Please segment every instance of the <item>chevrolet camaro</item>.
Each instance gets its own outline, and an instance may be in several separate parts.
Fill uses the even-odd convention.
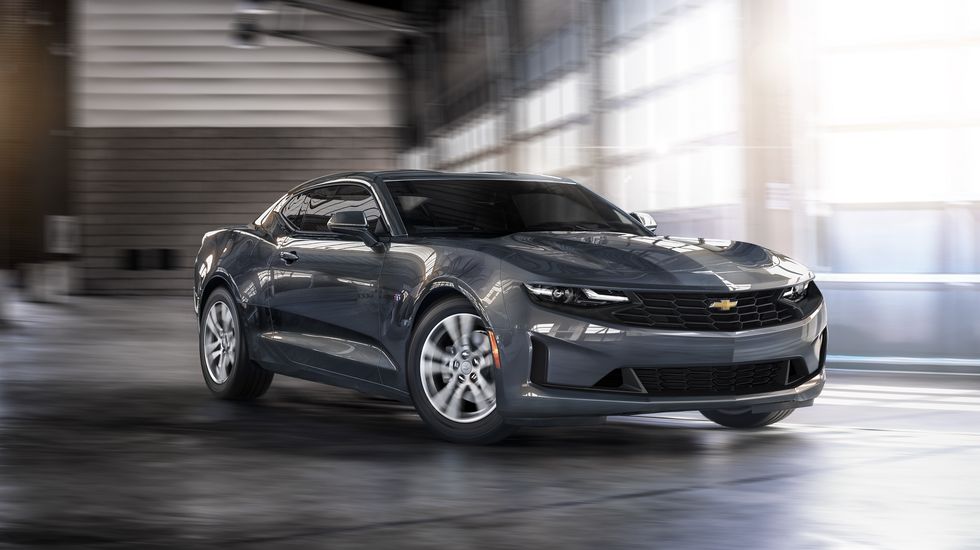
[[[811,405],[824,386],[828,314],[811,272],[798,262],[760,246],[744,242],[661,236],[650,214],[626,212],[574,181],[557,177],[496,172],[463,174],[426,171],[340,173],[308,181],[286,193],[251,223],[206,233],[195,264],[194,303],[198,315],[200,360],[205,383],[220,399],[255,400],[268,389],[275,373],[344,387],[413,404],[424,423],[438,436],[454,442],[488,443],[500,440],[520,426],[601,423],[606,416],[696,410],[715,423],[732,428],[758,428],[782,420],[796,408]]]

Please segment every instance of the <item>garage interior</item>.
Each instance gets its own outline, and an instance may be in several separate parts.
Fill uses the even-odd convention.
[[[980,546],[976,531],[980,404],[980,75],[980,5],[975,1],[788,0],[4,0],[0,13],[0,445],[0,544],[251,546],[567,546],[664,547],[963,548]],[[277,378],[270,395],[255,405],[232,405],[211,400],[200,381],[191,295],[193,262],[204,232],[226,225],[249,223],[288,188],[331,172],[393,168],[542,173],[572,177],[626,209],[653,214],[660,234],[751,241],[798,258],[816,273],[830,310],[829,377],[824,397],[773,430],[732,434],[682,414],[613,418],[601,427],[532,429],[494,448],[461,448],[432,440],[409,408],[342,390]]]

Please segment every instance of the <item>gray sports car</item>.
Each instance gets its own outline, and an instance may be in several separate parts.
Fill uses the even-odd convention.
[[[303,183],[276,201],[251,224],[206,233],[196,262],[194,298],[199,320],[201,366],[208,388],[222,399],[255,399],[267,390],[275,373],[346,387],[412,403],[431,431],[450,441],[476,443],[496,442],[520,426],[601,422],[605,416],[695,410],[722,426],[753,429],[780,421],[798,407],[810,405],[823,388],[828,316],[811,271],[790,258],[750,243],[655,235],[656,224],[648,214],[628,214],[571,179],[510,173],[453,174],[423,170],[335,174]]]

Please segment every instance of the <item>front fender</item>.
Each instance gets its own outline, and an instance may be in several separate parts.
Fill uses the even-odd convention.
[[[427,306],[433,298],[443,293],[457,293],[468,299],[495,332],[507,326],[500,284],[500,260],[494,256],[473,250],[462,250],[456,247],[425,244],[418,242],[394,242],[389,249],[382,272],[380,288],[381,296],[381,344],[400,372],[408,366],[408,350],[414,326],[423,307]],[[404,376],[399,372],[386,379],[385,382],[404,390]]]
[[[505,322],[501,314],[492,308],[498,297],[492,294],[499,294],[498,288],[499,284],[492,285],[489,291],[481,295],[469,284],[457,277],[446,275],[436,278],[420,289],[419,295],[414,298],[408,319],[417,320],[422,308],[429,303],[429,298],[448,290],[461,294],[466,297],[488,323],[490,329],[494,330]]]

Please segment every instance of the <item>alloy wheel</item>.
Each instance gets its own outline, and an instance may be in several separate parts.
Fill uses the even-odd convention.
[[[483,321],[479,316],[467,313],[460,313],[446,317],[431,330],[425,341],[421,352],[420,367],[423,388],[432,407],[444,417],[454,422],[469,423],[479,421],[494,411],[496,404],[494,378],[494,364],[489,334]]]
[[[237,331],[234,317],[229,307],[223,301],[215,301],[207,313],[204,329],[204,352],[208,375],[217,384],[222,384],[227,381],[234,366],[237,348]]]

